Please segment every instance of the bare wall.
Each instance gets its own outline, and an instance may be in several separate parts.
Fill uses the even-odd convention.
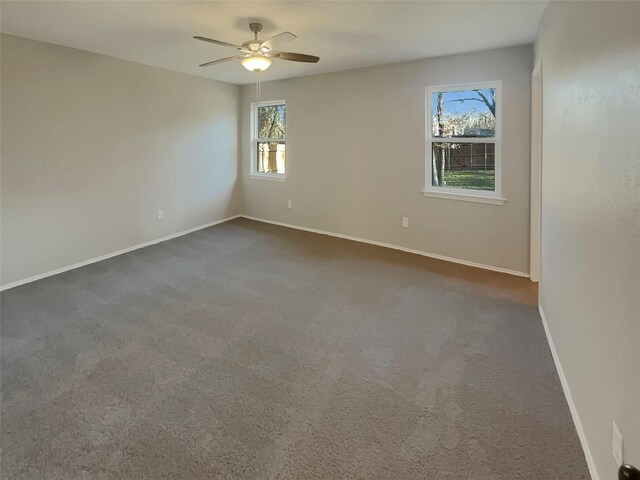
[[[612,456],[612,420],[616,421],[624,437],[625,461],[640,466],[640,77],[640,2],[551,2],[543,16],[536,46],[536,58],[542,62],[543,96],[542,258],[540,289],[541,304],[583,431],[594,480],[615,480],[617,467]]]
[[[240,199],[237,181],[237,136],[239,87],[78,50],[6,35],[1,36],[1,249],[2,258],[1,281],[4,285],[182,231],[240,213]],[[155,220],[157,209],[164,209],[164,221]]]
[[[530,153],[530,88],[532,64],[532,46],[521,46],[305,77],[262,84],[262,100],[287,100],[287,181],[282,183],[249,178],[250,154],[250,105],[255,99],[255,85],[242,86],[240,152],[243,214],[348,235],[520,272],[528,272]],[[508,202],[500,206],[424,197],[425,149],[425,86],[457,83],[503,81],[503,192]],[[401,228],[402,216],[410,217],[410,229]],[[293,209],[286,208],[288,199],[293,200]]]

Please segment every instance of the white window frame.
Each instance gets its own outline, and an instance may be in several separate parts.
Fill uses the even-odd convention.
[[[253,102],[251,105],[251,120],[250,124],[251,132],[250,177],[256,179],[277,181],[284,182],[286,179],[286,174],[288,170],[288,158],[286,157],[287,117],[285,112],[285,139],[268,139],[258,138],[258,107],[272,106],[277,105],[284,105],[286,110],[286,104],[285,100],[274,100],[270,101]],[[262,173],[257,171],[257,149],[258,141],[265,142],[271,141],[276,142],[285,142],[285,174],[273,173]]]
[[[502,195],[502,81],[490,81],[465,84],[426,86],[426,141],[425,164],[425,187],[422,192],[424,196],[502,205],[507,200]],[[432,98],[434,93],[466,90],[487,89],[491,88],[496,90],[496,124],[494,137],[433,137],[433,131]],[[495,191],[432,186],[432,145],[434,143],[495,143]]]

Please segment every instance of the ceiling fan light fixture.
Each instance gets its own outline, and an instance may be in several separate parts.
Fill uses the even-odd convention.
[[[247,57],[243,58],[241,62],[244,68],[250,71],[255,72],[260,71],[264,71],[269,68],[272,62],[271,59],[262,55],[254,55]]]

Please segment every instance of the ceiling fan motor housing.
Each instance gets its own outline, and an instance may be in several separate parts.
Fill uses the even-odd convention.
[[[257,52],[260,48],[261,42],[254,40],[251,40],[244,42],[241,46],[246,49],[251,51],[252,52]]]

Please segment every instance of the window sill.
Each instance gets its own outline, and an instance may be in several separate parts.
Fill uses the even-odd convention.
[[[267,174],[251,174],[248,176],[252,179],[261,180],[273,181],[278,182],[285,182],[287,178],[283,175],[277,174],[279,175]]]
[[[505,198],[499,197],[454,192],[438,192],[426,190],[422,191],[424,197],[429,197],[455,200],[472,202],[499,205],[503,205],[507,201]]]

